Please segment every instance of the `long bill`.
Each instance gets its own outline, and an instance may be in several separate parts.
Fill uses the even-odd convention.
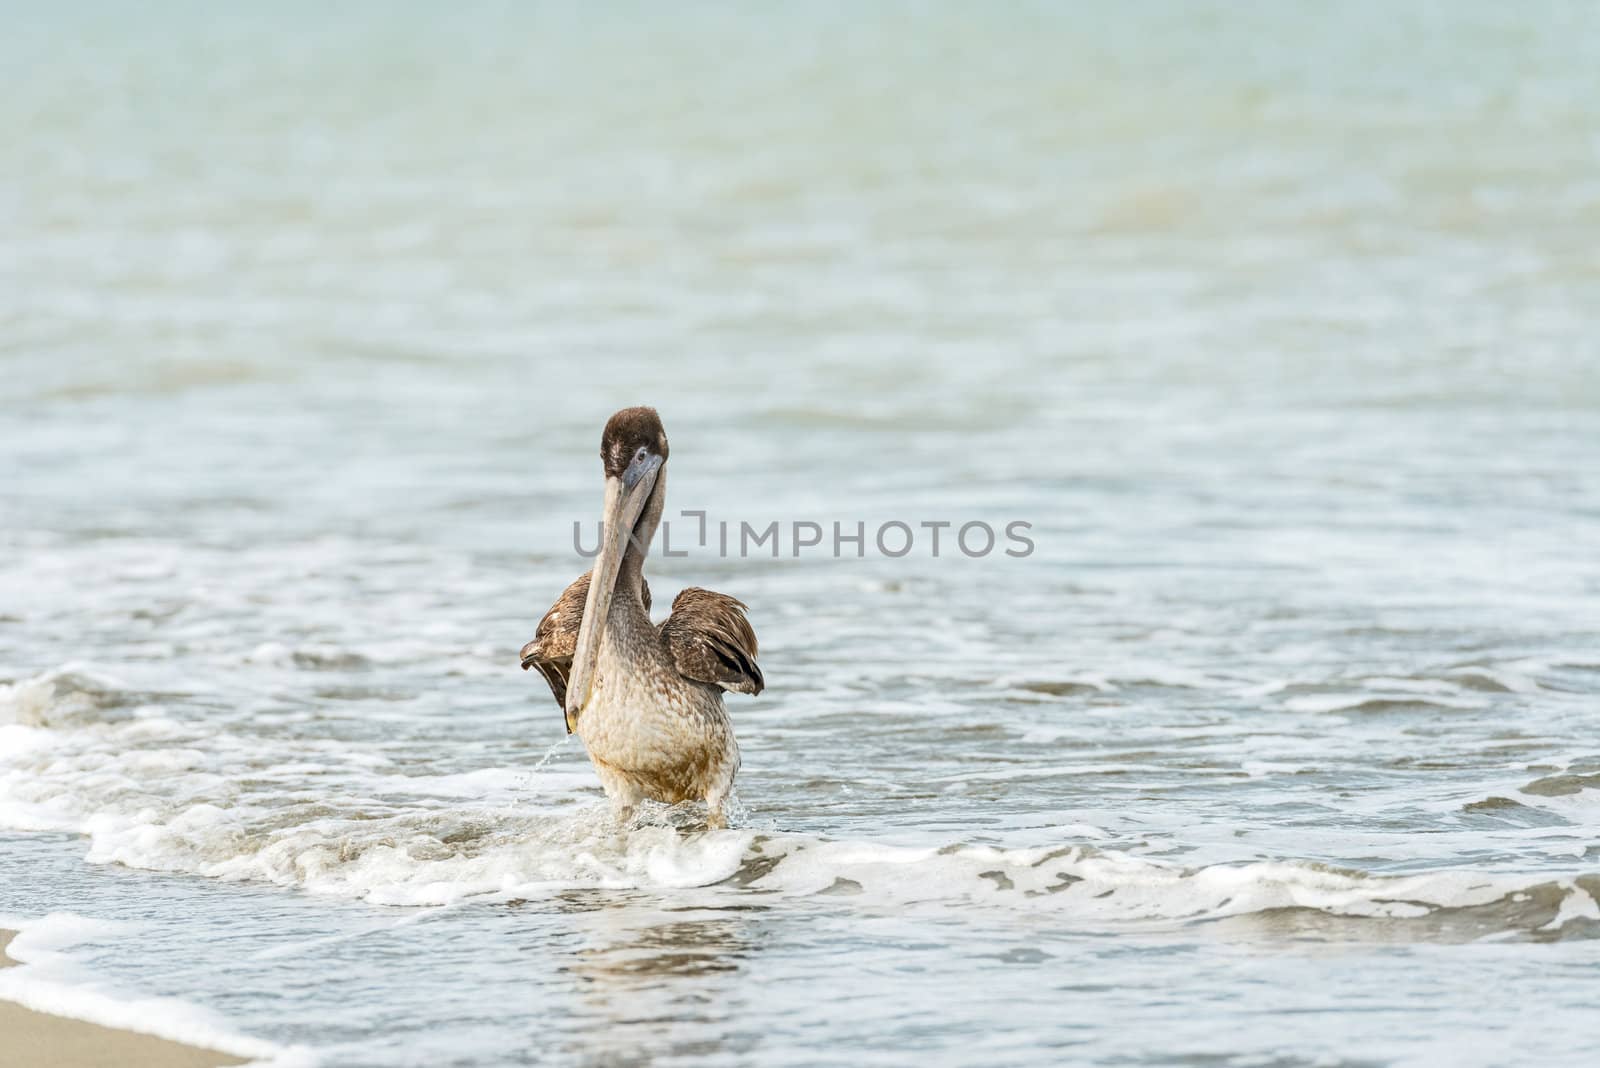
[[[565,697],[565,721],[569,735],[576,729],[578,717],[590,697],[598,654],[607,623],[622,562],[627,552],[629,538],[655,484],[659,466],[658,462],[633,478],[631,487],[621,477],[606,477],[601,543],[591,575]]]

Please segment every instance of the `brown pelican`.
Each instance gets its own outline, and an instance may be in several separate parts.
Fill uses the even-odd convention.
[[[701,588],[686,588],[674,599],[671,615],[657,627],[649,621],[650,594],[641,570],[663,511],[668,442],[656,411],[645,406],[618,410],[607,423],[600,440],[605,486],[600,549],[593,570],[574,580],[539,623],[535,638],[521,649],[521,667],[538,666],[565,714],[567,730],[582,737],[601,784],[624,820],[644,797],[670,804],[704,799],[710,828],[726,827],[724,808],[739,767],[739,752],[721,694],[725,690],[758,695],[765,684],[756,662],[758,644],[739,600]]]

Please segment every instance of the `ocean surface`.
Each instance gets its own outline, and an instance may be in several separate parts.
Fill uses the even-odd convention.
[[[287,1066],[679,1065],[1580,1066],[1600,1056],[1600,6],[1466,4],[340,5],[6,5],[0,18],[0,674],[0,927],[21,927],[0,997],[216,1044]],[[648,564],[659,617],[679,587],[705,584],[749,603],[769,690],[728,700],[744,756],[733,828],[706,834],[692,805],[618,826],[540,677],[518,670],[517,651],[584,560],[572,532],[599,516],[598,431],[613,408],[656,405],[672,442],[668,507],[675,553]],[[952,550],[962,525],[1028,523],[1025,556]],[[715,531],[778,522],[781,547],[721,553]],[[889,522],[916,536],[903,557],[873,543]],[[817,523],[823,545],[793,552],[794,523]],[[832,523],[867,540],[833,553]]]

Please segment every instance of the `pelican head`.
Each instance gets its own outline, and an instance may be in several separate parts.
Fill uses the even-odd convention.
[[[657,412],[649,407],[630,407],[616,412],[608,421],[602,434],[600,454],[604,470],[604,497],[600,545],[591,576],[565,698],[565,717],[569,734],[575,729],[578,717],[589,697],[597,658],[621,568],[631,538],[642,555],[647,550],[650,531],[635,539],[635,528],[657,484],[669,454],[667,439]]]

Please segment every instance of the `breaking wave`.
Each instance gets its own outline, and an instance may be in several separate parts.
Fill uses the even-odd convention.
[[[573,889],[703,889],[707,893],[828,900],[866,910],[1024,910],[1047,913],[1084,928],[1215,924],[1219,929],[1458,941],[1486,938],[1547,940],[1600,937],[1600,873],[1526,875],[1451,869],[1405,874],[1375,873],[1299,860],[1184,865],[1091,844],[1093,828],[1058,827],[1058,839],[1019,849],[962,841],[923,846],[827,838],[764,827],[702,832],[692,807],[654,808],[631,826],[619,826],[576,770],[545,769],[537,798],[525,796],[526,769],[485,768],[446,775],[397,774],[363,753],[341,750],[284,752],[168,718],[143,694],[82,670],[66,669],[0,689],[0,828],[83,834],[91,862],[264,883],[391,906],[441,906],[472,899],[517,899]]]

